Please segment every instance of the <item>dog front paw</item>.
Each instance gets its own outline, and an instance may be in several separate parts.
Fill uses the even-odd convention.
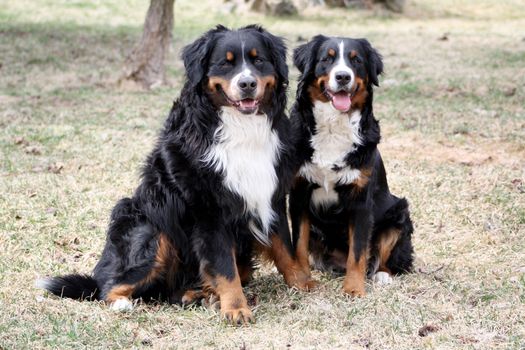
[[[355,278],[351,279],[347,278],[344,282],[343,287],[343,292],[353,297],[363,297],[366,295],[364,279],[359,279]]]
[[[239,308],[231,307],[221,307],[221,315],[223,319],[224,319],[229,323],[233,325],[246,325],[250,323],[254,323],[255,319],[253,315],[251,310],[247,307],[237,307]]]

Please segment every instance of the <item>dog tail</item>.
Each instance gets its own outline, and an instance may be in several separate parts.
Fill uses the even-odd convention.
[[[39,279],[36,281],[35,286],[38,288],[44,289],[58,296],[66,298],[91,301],[100,299],[100,290],[95,279],[91,276],[78,274],[71,274],[69,275]]]

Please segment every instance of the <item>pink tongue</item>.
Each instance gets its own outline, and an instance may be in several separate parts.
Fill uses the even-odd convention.
[[[333,107],[342,112],[347,112],[350,108],[351,104],[351,100],[349,94],[345,92],[338,92],[333,95],[332,101]]]
[[[256,101],[252,99],[245,99],[240,101],[240,104],[242,108],[251,108],[255,107],[256,103]]]

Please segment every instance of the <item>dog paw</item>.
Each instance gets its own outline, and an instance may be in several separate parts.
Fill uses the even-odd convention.
[[[205,292],[201,290],[186,290],[181,299],[181,302],[184,306],[192,304],[197,302],[208,297],[208,293]]]
[[[297,284],[291,287],[295,287],[300,290],[307,291],[311,291],[317,288],[319,284],[319,282],[313,279],[309,279],[305,281]]]
[[[133,309],[133,305],[132,301],[126,298],[120,298],[116,300],[110,305],[110,310],[117,312],[127,312],[132,310]]]
[[[255,323],[255,319],[250,309],[246,307],[241,307],[239,308],[221,308],[221,314],[222,318],[226,320],[229,323],[233,325],[246,325],[250,323]]]
[[[289,275],[285,277],[287,285],[291,288],[296,288],[303,291],[310,291],[316,288],[319,284],[319,282],[311,278],[309,274],[304,273],[296,273],[291,276]]]
[[[390,274],[386,272],[380,271],[373,276],[373,282],[380,286],[385,285],[391,284],[393,281],[393,280]]]
[[[366,294],[365,288],[364,281],[360,281],[352,280],[350,281],[345,281],[343,287],[343,292],[348,295],[352,297],[364,297]]]

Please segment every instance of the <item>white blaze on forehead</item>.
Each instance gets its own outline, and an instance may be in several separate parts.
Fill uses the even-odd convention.
[[[241,50],[243,62],[243,68],[247,67],[246,66],[246,62],[245,55],[244,50],[245,52],[245,41],[242,41],[241,44]]]
[[[242,61],[243,59],[242,70],[242,71],[234,76],[231,81],[230,88],[230,95],[232,99],[239,100],[240,98],[240,93],[238,83],[241,78],[251,76],[252,72],[248,67],[246,63],[245,55],[244,50],[245,52],[245,43],[243,40],[241,43]]]
[[[351,68],[347,65],[345,61],[344,48],[344,43],[342,40],[339,45],[339,52],[337,64],[331,69],[329,76],[329,88],[333,91],[337,91],[339,87],[335,77],[337,72],[344,72],[349,73],[351,77],[350,82],[346,85],[349,87],[353,85],[355,76]]]

